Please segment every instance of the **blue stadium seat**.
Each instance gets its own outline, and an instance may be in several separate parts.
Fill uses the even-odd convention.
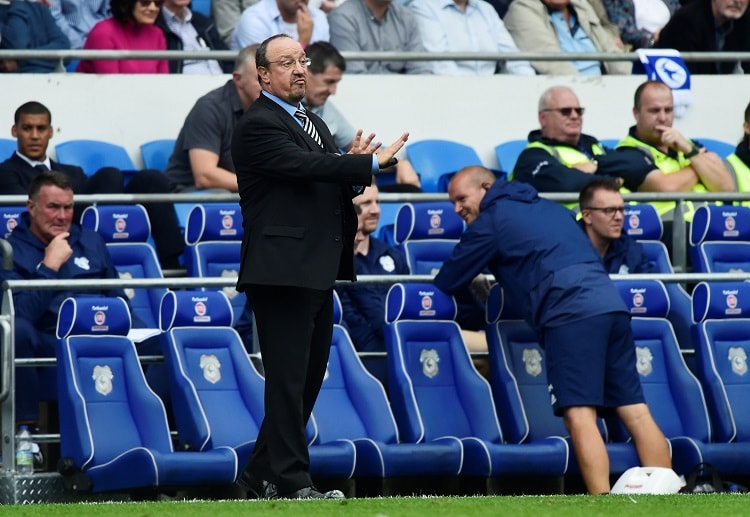
[[[87,175],[91,176],[103,167],[112,167],[122,170],[126,183],[129,176],[136,172],[136,168],[125,148],[119,145],[98,140],[91,140],[82,139],[78,140],[70,140],[56,145],[55,150],[58,163],[80,166]]]
[[[140,148],[144,168],[149,169],[155,169],[163,172],[166,168],[169,159],[173,151],[175,143],[175,139],[160,139],[147,142],[141,145]]]
[[[655,267],[657,273],[674,273],[667,249],[661,240],[663,229],[663,224],[659,215],[653,205],[633,203],[626,205],[623,223],[624,231],[641,244],[648,259]],[[669,297],[670,305],[667,317],[672,324],[679,343],[682,349],[692,349],[692,337],[691,332],[692,320],[690,296],[680,284],[670,282],[665,284]]]
[[[83,212],[81,222],[82,226],[97,232],[105,241],[114,265],[120,278],[124,279],[143,278],[164,278],[153,245],[148,243],[150,236],[150,222],[145,208],[139,204],[132,205],[95,205],[87,207]],[[129,299],[130,306],[137,317],[147,328],[158,328],[159,307],[166,288],[129,288],[124,290]]]
[[[539,344],[537,335],[529,325],[522,320],[517,308],[508,302],[500,285],[496,284],[491,288],[487,304],[487,337],[492,391],[505,439],[511,443],[532,443],[550,436],[568,437],[568,432],[561,417],[555,416],[552,410],[546,372],[545,353]],[[608,441],[608,429],[601,418],[599,424],[609,457],[611,474],[620,474],[631,467],[639,465],[637,453],[633,444]],[[575,455],[571,453],[568,473],[580,473]]]
[[[381,213],[375,233],[376,236],[394,247],[396,244],[394,234],[394,228],[396,215],[401,206],[401,203],[387,202],[381,202],[380,205]]]
[[[0,138],[0,162],[10,158],[13,153],[17,150],[17,143],[15,139]]]
[[[679,474],[685,474],[699,463],[708,462],[724,474],[750,474],[750,466],[744,459],[750,451],[743,445],[714,442],[706,401],[700,383],[687,366],[681,353],[670,324],[665,318],[669,304],[666,290],[661,282],[655,280],[647,281],[623,280],[615,283],[630,312],[637,355],[637,367],[646,400],[657,423],[671,443],[673,468]]]
[[[750,398],[750,377],[748,371],[747,359],[750,348],[750,283],[744,282],[711,283],[701,282],[693,290],[693,306],[694,312],[697,374],[703,386],[713,426],[715,440],[721,442],[731,442],[743,447],[750,445],[750,413],[747,409],[747,402]]]
[[[450,202],[423,202],[421,203],[404,203],[398,211],[394,228],[394,239],[403,249],[412,274],[434,274],[439,270],[443,263],[450,255],[464,229],[464,222],[455,212]]]
[[[709,138],[695,138],[695,140],[701,144],[707,149],[717,154],[723,159],[736,151],[736,144],[730,143],[725,141]]]
[[[461,336],[460,328],[453,320],[457,312],[454,300],[430,284],[409,284],[396,284],[390,289],[387,299],[385,335],[388,358],[389,395],[402,440],[411,443],[431,442],[438,438],[455,437],[460,439],[464,447],[464,461],[461,474],[465,476],[490,477],[507,475],[560,477],[566,473],[570,448],[562,437],[550,437],[526,444],[505,443],[489,384],[475,369]]]
[[[420,175],[423,192],[447,192],[446,188],[451,176],[463,167],[470,165],[483,165],[480,157],[472,147],[454,141],[434,139],[436,140],[424,140],[413,143],[406,146],[406,153],[414,168]]]
[[[164,405],[147,384],[133,344],[126,336],[130,328],[130,314],[124,299],[100,298],[67,298],[61,306],[57,331],[60,339],[57,351],[60,421],[61,462],[60,469],[66,487],[81,491],[100,492],[141,488],[219,485],[231,485],[237,477],[239,466],[237,455],[230,447],[224,447],[206,452],[174,452]]]
[[[515,140],[510,140],[496,145],[494,149],[497,160],[499,169],[505,171],[511,179],[512,175],[517,159],[521,152],[525,149],[529,142],[525,139],[517,139]]]
[[[216,291],[177,291],[166,294],[161,309],[162,343],[170,379],[173,409],[180,440],[193,450],[205,450],[227,445],[235,448],[243,468],[252,452],[264,414],[264,381],[249,359],[239,335],[231,328],[232,312],[226,296]],[[335,443],[310,446],[311,475],[333,478],[349,478],[354,474],[356,462],[354,445],[349,441],[340,441]],[[314,425],[310,423],[307,428],[310,442],[315,439]]]
[[[207,17],[212,17],[211,9],[212,7],[211,0],[191,0],[190,9],[203,15]]]
[[[708,273],[750,271],[750,208],[742,206],[718,205],[703,205],[696,210],[691,223],[689,235],[690,255],[694,271]]]
[[[26,207],[21,205],[16,206],[0,206],[0,215],[2,218],[0,229],[0,237],[7,238],[17,226],[19,222],[22,213],[26,211]]]
[[[195,205],[188,216],[185,232],[186,248],[184,253],[187,275],[194,277],[233,277],[238,275],[240,263],[240,251],[243,234],[241,211],[238,203],[209,203]],[[235,323],[242,313],[246,300],[246,294],[237,292],[232,285],[222,289],[230,300],[234,309]]]
[[[356,447],[357,459],[355,477],[389,478],[407,476],[458,476],[461,469],[463,450],[460,440],[453,438],[439,439],[432,443],[400,443],[395,418],[390,408],[384,388],[380,382],[367,371],[358,356],[347,331],[341,324],[341,303],[334,291],[334,326],[332,344],[326,375],[312,415],[317,433],[316,443],[331,443],[342,439],[352,441]]]
[[[613,139],[603,139],[599,140],[600,144],[601,144],[605,147],[610,149],[614,149],[618,143],[619,143],[620,139],[615,138]]]

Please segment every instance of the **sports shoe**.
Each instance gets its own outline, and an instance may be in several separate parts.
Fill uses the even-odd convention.
[[[325,492],[319,492],[316,488],[311,486],[312,487],[306,487],[287,494],[274,496],[268,498],[291,499],[345,499],[344,493],[339,490],[333,490]]]

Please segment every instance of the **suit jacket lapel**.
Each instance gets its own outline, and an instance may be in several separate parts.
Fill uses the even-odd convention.
[[[325,151],[319,146],[311,136],[306,133],[296,119],[274,101],[261,94],[259,98],[256,102],[261,102],[270,109],[277,111],[279,115],[286,125],[303,137],[309,149],[314,151],[318,150],[326,152],[339,152],[330,136],[329,138],[330,131],[321,132],[320,128],[323,123],[321,119],[309,111],[306,111],[318,131],[324,145]]]

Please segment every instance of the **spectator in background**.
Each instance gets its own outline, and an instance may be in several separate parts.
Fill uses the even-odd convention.
[[[621,39],[619,29],[610,19],[602,2],[604,0],[587,0],[596,14],[603,28],[607,30],[610,34],[617,47],[622,50],[625,50],[625,45]]]
[[[50,7],[50,11],[58,26],[68,38],[72,49],[81,49],[90,31],[95,24],[111,16],[110,0],[46,0]]]
[[[227,46],[231,46],[235,28],[243,11],[256,3],[260,0],[212,0],[211,5],[211,13],[217,29],[220,36]]]
[[[68,38],[57,25],[49,9],[42,3],[34,1],[16,0],[0,1],[0,50],[49,50],[70,49],[70,44]],[[18,60],[8,59],[0,59],[0,72],[17,73],[47,73],[54,72],[58,65],[57,60],[29,59]]]
[[[180,192],[204,189],[218,189],[237,193],[237,181],[231,155],[231,144],[234,128],[247,108],[258,98],[261,89],[258,81],[255,63],[256,44],[240,51],[237,56],[231,80],[227,81],[223,86],[214,90],[199,98],[187,116],[175,142],[175,146],[164,173],[169,182],[172,191]]]
[[[606,52],[613,53],[622,52],[613,39],[612,34],[606,30],[588,0],[513,0],[503,21],[521,51],[530,52],[560,53],[571,52]],[[581,75],[630,74],[632,66],[631,62],[621,61],[600,62],[592,60],[577,60],[575,61],[533,61],[531,64],[539,74],[554,75]]]
[[[306,53],[311,62],[308,68],[308,77],[306,94],[303,103],[308,109],[322,118],[330,129],[337,146],[346,152],[351,148],[356,132],[354,128],[329,100],[329,96],[333,96],[347,66],[346,61],[334,46],[326,42],[317,42],[306,48]],[[415,192],[421,192],[421,184],[418,175],[408,160],[402,159],[395,165],[395,171],[387,169],[383,172],[396,172],[396,184],[381,187],[382,191]]]
[[[254,44],[258,44],[274,34],[287,34],[300,43],[303,48],[316,41],[329,41],[329,24],[325,13],[316,7],[308,6],[308,0],[262,0],[243,11],[234,32],[231,49],[239,49]]]
[[[60,171],[70,179],[73,188],[84,194],[115,194],[124,193],[163,194],[169,192],[167,180],[162,173],[156,170],[144,170],[136,172],[128,184],[124,185],[122,170],[111,167],[105,167],[88,177],[81,168],[73,165],[61,164],[52,160],[46,152],[54,132],[51,122],[51,113],[47,107],[37,101],[30,101],[17,108],[11,130],[12,135],[17,138],[17,151],[9,158],[0,164],[0,191],[5,195],[21,195],[27,192],[34,179],[45,170],[53,170]],[[184,249],[184,244],[173,205],[168,203],[145,203],[144,206],[148,212],[157,253],[163,269],[174,269],[180,267],[179,258]]]
[[[725,160],[725,164],[730,172],[735,176],[739,192],[750,192],[750,104],[748,104],[744,111],[743,132],[743,136],[734,153],[730,154]]]
[[[84,44],[84,50],[166,50],[166,40],[163,31],[154,25],[164,0],[110,0],[112,17],[97,23],[92,29]],[[77,67],[78,72],[103,74],[124,73],[169,73],[167,60],[146,59],[148,60],[82,60]]]
[[[518,52],[518,48],[494,8],[484,0],[414,0],[408,5],[417,16],[426,51],[441,53],[452,52]],[[430,63],[434,74],[447,75],[491,75],[497,73],[508,73],[522,75],[536,75],[528,61],[435,61]]]
[[[221,39],[211,19],[189,8],[190,0],[165,0],[155,23],[164,33],[168,50],[183,50],[191,52],[218,50],[227,50],[227,47]],[[227,61],[207,60],[169,60],[169,73],[200,74],[219,74],[232,72],[232,63]]]
[[[679,0],[603,0],[608,17],[619,29],[622,40],[633,49],[646,48],[651,48],[658,42],[661,30],[680,6]]]
[[[731,52],[750,52],[750,14],[747,9],[749,0],[693,0],[675,12],[670,21],[663,27],[656,48],[670,48],[686,52],[718,51]],[[732,61],[688,61],[687,66],[692,74],[717,74],[750,73],[750,60],[740,62]]]
[[[581,214],[579,223],[589,238],[594,248],[602,259],[606,271],[611,274],[648,273],[656,273],[656,268],[646,257],[642,245],[623,231],[625,204],[616,182],[609,178],[598,178],[588,183],[581,191],[579,195],[579,203]]]
[[[426,51],[417,19],[413,12],[404,5],[387,0],[348,0],[330,13],[329,18],[331,29],[331,43],[340,51],[379,51],[402,52],[422,52]],[[431,63],[424,61],[349,61],[349,72],[373,74],[394,73],[423,74],[432,73]]]

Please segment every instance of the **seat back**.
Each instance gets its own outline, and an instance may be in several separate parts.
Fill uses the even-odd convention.
[[[223,446],[236,448],[241,465],[248,459],[264,415],[263,400],[264,381],[249,359],[239,335],[231,326],[233,309],[222,291],[170,291],[164,295],[161,306],[160,327],[162,331],[162,346],[168,371],[173,410],[180,441],[191,450],[208,450]]]
[[[445,188],[450,177],[465,166],[474,165],[483,165],[482,161],[476,151],[470,146],[453,141],[433,139],[415,142],[406,146],[407,156],[415,170],[419,173],[423,192],[445,192]],[[439,188],[442,183],[443,189]]]
[[[693,311],[695,322],[696,372],[704,388],[713,425],[715,440],[723,442],[750,442],[750,414],[747,410],[747,402],[750,397],[750,376],[748,372],[747,359],[750,348],[750,284],[746,282],[720,282],[714,283],[700,282],[693,291]]]
[[[137,356],[135,346],[126,336],[130,328],[130,314],[126,303],[120,298],[87,298],[67,298],[60,307],[57,330],[59,345],[57,349],[61,447],[62,456],[71,458],[76,466],[85,472],[118,460],[122,456],[142,448],[163,453],[172,451],[166,412],[161,401],[148,386]],[[148,478],[149,472],[134,472],[122,469],[120,483],[124,486],[132,486],[132,477],[143,475],[136,483],[145,485],[157,485],[158,478]]]
[[[160,139],[147,142],[140,146],[141,156],[145,169],[155,169],[163,172],[166,168],[169,159],[174,149],[175,139]]]
[[[464,222],[455,212],[450,202],[427,202],[425,203],[406,203],[401,206],[396,215],[394,230],[395,241],[401,245],[410,268],[411,274],[434,274],[441,267],[443,262],[449,257],[464,229]]]
[[[2,217],[2,221],[0,223],[0,237],[7,239],[19,223],[22,213],[26,211],[25,206],[19,206],[0,206],[0,217]]]
[[[184,254],[188,277],[235,277],[239,274],[241,242],[244,234],[240,206],[236,203],[211,203],[209,204],[196,204],[189,213],[185,230],[186,248]],[[233,306],[235,323],[241,314],[246,302],[246,294],[237,292],[232,285],[222,289]]]
[[[341,324],[341,302],[334,291],[334,325],[331,349],[326,374],[313,410],[313,421],[316,427],[316,443],[326,443],[341,439],[353,439],[369,438],[380,442],[393,444],[398,442],[398,434],[395,418],[390,408],[384,388],[380,382],[368,372],[358,356],[347,330]]]
[[[517,159],[521,152],[525,149],[529,142],[525,139],[516,139],[503,142],[495,146],[494,150],[498,163],[498,167],[507,173],[510,179],[513,173]]]
[[[17,149],[17,143],[15,139],[0,138],[0,161],[3,161],[9,158]]]
[[[719,205],[705,205],[696,209],[690,228],[689,236],[690,254],[694,270],[698,272],[721,272],[750,271],[750,207]]]
[[[637,368],[645,398],[657,423],[667,437],[688,436],[703,442],[708,442],[711,434],[705,400],[699,382],[688,368],[681,353],[672,326],[666,318],[669,311],[669,299],[665,286],[658,280],[617,280],[615,284],[632,317],[631,323],[636,349]]]
[[[389,395],[402,440],[415,443],[433,440],[441,436],[475,437],[488,442],[502,443],[502,436],[489,385],[476,371],[461,336],[461,330],[453,320],[457,313],[454,299],[429,284],[394,284],[389,291],[386,301],[386,324],[384,328],[388,365]]]
[[[96,140],[79,139],[66,141],[55,146],[56,157],[58,162],[81,167],[89,177],[104,167],[113,167],[119,169],[125,173],[135,171],[136,167],[125,148],[119,145],[104,141]]]
[[[99,233],[105,241],[114,265],[121,279],[144,278],[163,278],[162,270],[153,247],[149,242],[150,236],[150,222],[145,208],[139,204],[133,205],[95,205],[87,207],[82,214],[81,222],[83,226]],[[134,314],[147,328],[158,328],[159,307],[166,288],[129,288],[125,291]]]
[[[545,353],[539,344],[537,335],[527,323],[520,319],[520,315],[512,305],[507,304],[500,284],[495,284],[490,291],[487,303],[487,337],[492,391],[505,438],[512,443],[521,443],[541,439],[550,436],[567,436],[568,433],[561,418],[555,416],[552,409],[546,373]]]

